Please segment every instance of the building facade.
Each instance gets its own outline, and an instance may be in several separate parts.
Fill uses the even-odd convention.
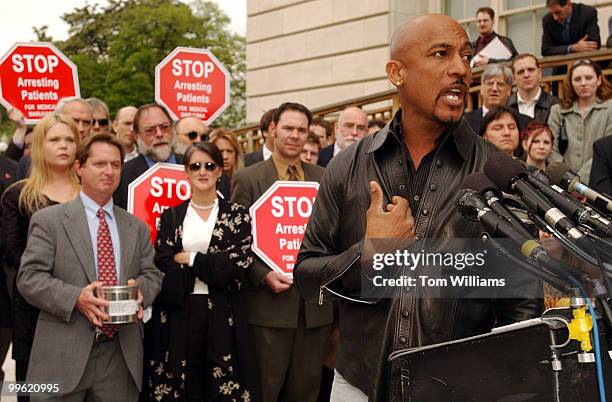
[[[247,33],[246,62],[247,122],[256,122],[265,111],[286,101],[300,102],[310,108],[316,108],[391,89],[385,73],[389,41],[394,29],[408,18],[430,12],[447,14],[461,22],[472,39],[476,39],[475,12],[481,6],[491,6],[496,12],[496,32],[512,38],[518,51],[540,54],[541,32],[541,19],[546,13],[545,0],[288,0],[247,0]],[[583,1],[598,8],[601,39],[604,45],[608,36],[608,19],[612,14],[612,1]]]

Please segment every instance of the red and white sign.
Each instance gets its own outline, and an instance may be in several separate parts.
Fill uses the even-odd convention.
[[[174,164],[160,162],[155,164],[135,180],[128,187],[128,197],[127,210],[147,224],[150,230],[152,242],[155,243],[159,226],[160,216],[165,209],[178,205],[191,197],[191,188],[185,171],[183,166]]]
[[[289,277],[293,276],[293,270],[307,224],[309,220],[319,186],[316,182],[277,181],[251,206],[250,213],[252,220],[253,243],[252,249],[270,268]]]
[[[16,108],[24,115],[26,124],[34,124],[47,115],[53,112],[58,101],[65,97],[80,96],[77,68],[64,54],[51,43],[37,42],[17,43],[0,59],[0,103],[8,109]]]
[[[175,120],[188,116],[198,116],[208,125],[223,112],[230,102],[230,75],[221,62],[208,49],[177,47],[155,67],[155,101],[166,107]]]

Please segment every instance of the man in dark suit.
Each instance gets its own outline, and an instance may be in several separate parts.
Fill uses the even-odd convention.
[[[244,160],[245,168],[263,160],[267,160],[271,157],[274,147],[274,141],[271,135],[270,126],[273,121],[273,117],[276,109],[270,109],[264,114],[260,120],[260,124],[259,128],[265,141],[261,148],[244,156]]]
[[[482,123],[485,115],[492,109],[499,106],[505,106],[510,96],[513,81],[512,70],[507,66],[500,64],[489,64],[485,69],[482,76],[481,94],[483,102],[483,106],[470,112],[465,114],[464,117],[469,123],[476,134],[480,133]],[[528,116],[519,115],[519,132],[527,125],[530,120]]]
[[[342,111],[335,125],[335,142],[320,151],[318,165],[325,168],[332,158],[347,147],[355,143],[368,134],[368,117],[359,107],[348,107]]]
[[[589,186],[598,192],[612,195],[612,136],[608,136],[598,140],[593,143],[593,156],[590,176],[589,181]]]
[[[75,169],[81,180],[82,190],[79,197],[70,202],[44,208],[32,216],[26,248],[22,257],[16,286],[27,301],[41,310],[34,339],[27,376],[28,382],[60,384],[60,389],[40,399],[68,401],[96,400],[103,401],[136,401],[141,387],[143,358],[142,335],[142,308],[151,304],[161,288],[163,274],[155,266],[153,260],[154,254],[148,228],[143,222],[119,208],[113,206],[112,195],[119,182],[124,150],[114,135],[98,134],[87,138],[78,154]],[[96,290],[99,286],[129,285],[138,287],[137,305],[133,306],[139,320],[128,324],[114,325],[102,324],[110,316],[102,310],[109,302],[97,296]]]
[[[3,262],[3,245],[0,241],[0,361],[4,361],[7,352],[11,341],[11,306],[6,273]],[[16,162],[0,154],[0,199],[6,189],[16,180],[17,166]],[[0,381],[4,380],[4,373],[0,368]],[[0,216],[2,216],[1,206],[0,202]],[[0,232],[2,232],[2,226],[0,221]]]
[[[319,391],[324,348],[333,318],[331,304],[319,305],[315,302],[308,302],[299,296],[292,279],[268,268],[262,260],[257,259],[249,270],[249,280],[247,284],[249,323],[252,330],[263,402],[289,401],[316,402]],[[276,111],[271,128],[271,134],[274,139],[274,150],[272,158],[239,171],[233,175],[233,201],[249,208],[277,180],[319,181],[323,173],[323,169],[314,165],[300,162],[300,154],[309,132],[310,111],[302,105],[293,103],[283,103]]]
[[[518,53],[511,39],[496,33],[493,28],[494,22],[494,10],[489,7],[480,7],[476,13],[476,20],[479,37],[474,41],[472,43],[475,60],[474,66],[479,66],[502,61],[514,58]],[[492,59],[485,55],[479,53],[496,38],[499,39],[504,46],[510,51],[511,55],[508,59]]]
[[[512,67],[517,91],[512,93],[506,105],[511,108],[516,112],[529,117],[531,119],[542,122],[547,122],[551,107],[561,101],[558,98],[548,93],[541,88],[539,84],[542,76],[542,72],[537,59],[534,55],[525,53],[514,58],[512,62]]]
[[[543,34],[542,35],[542,45],[541,52],[543,56],[555,55],[597,50],[600,46],[600,35],[597,20],[597,10],[590,6],[583,4],[573,4],[571,0],[547,0],[546,3],[549,13],[545,15],[542,21]]]
[[[122,170],[121,179],[119,186],[113,196],[114,204],[122,208],[127,209],[128,192],[128,186],[143,173],[158,162],[182,164],[182,156],[176,155],[173,151],[174,132],[172,126],[172,120],[168,112],[163,106],[153,103],[144,105],[139,108],[134,116],[134,130],[137,136],[137,142],[140,155],[137,157],[125,163]]]

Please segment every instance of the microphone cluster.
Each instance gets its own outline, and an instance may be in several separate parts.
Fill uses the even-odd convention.
[[[610,287],[610,270],[612,259],[612,243],[608,239],[612,233],[612,223],[608,214],[612,209],[612,199],[589,188],[581,182],[578,176],[562,163],[554,163],[548,166],[545,172],[532,167],[527,167],[521,162],[501,152],[491,154],[484,167],[484,172],[472,173],[464,179],[461,190],[456,198],[456,207],[466,219],[480,222],[491,238],[508,238],[518,249],[508,251],[514,253],[518,251],[532,262],[548,271],[537,276],[554,284],[562,280],[568,284],[567,288],[574,288],[570,276],[583,282],[593,282],[591,277],[583,271],[555,259],[548,254],[540,242],[531,232],[514,208],[508,207],[503,194],[509,194],[518,198],[533,223],[540,229],[552,232],[565,248],[587,262],[601,268],[608,295],[612,294]],[[573,191],[586,197],[585,204],[574,197]]]

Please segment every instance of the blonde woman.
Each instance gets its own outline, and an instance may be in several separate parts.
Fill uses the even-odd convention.
[[[223,171],[228,177],[230,179],[234,173],[244,167],[244,157],[236,136],[231,130],[219,128],[221,129],[216,129],[211,133],[209,141],[218,147],[223,157]]]
[[[79,138],[77,126],[71,118],[63,115],[49,115],[40,121],[34,129],[31,149],[32,163],[30,176],[14,184],[8,188],[2,198],[2,225],[4,229],[3,238],[6,260],[9,266],[15,270],[19,269],[21,257],[26,245],[29,222],[32,215],[37,211],[48,206],[73,200],[79,195],[80,185],[73,169]],[[27,303],[14,286],[13,321],[13,345],[12,354],[16,362],[16,380],[25,381],[28,362],[38,316],[38,310]],[[20,397],[20,401],[28,398]]]

